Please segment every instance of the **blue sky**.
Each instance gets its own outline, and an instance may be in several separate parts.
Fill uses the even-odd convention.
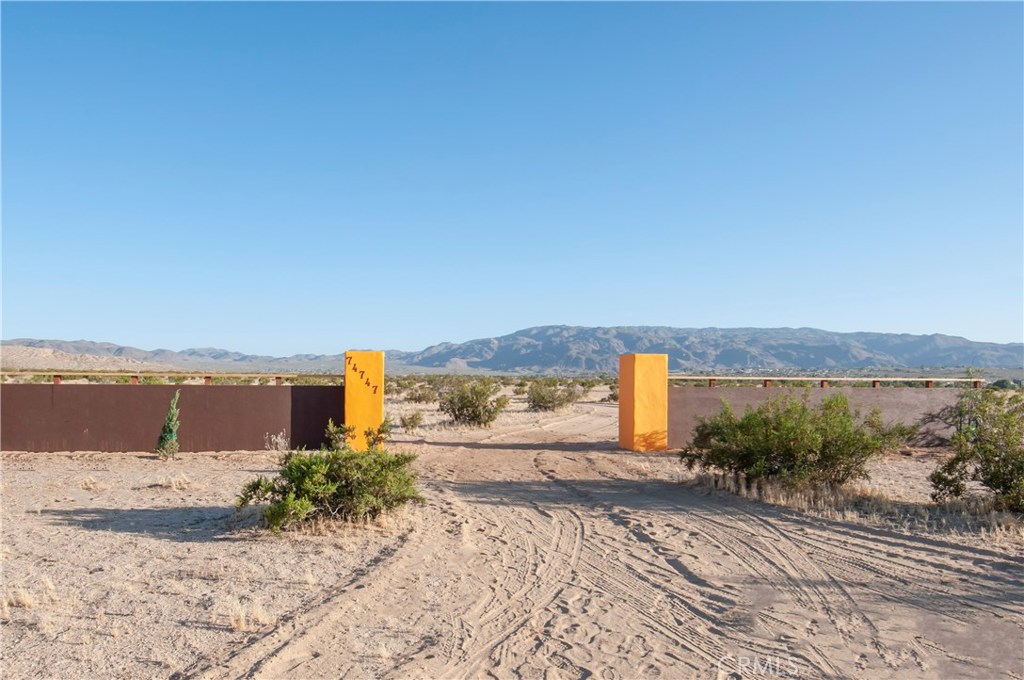
[[[233,4],[179,3],[42,4],[2,4],[3,336],[105,340],[149,349],[218,346],[256,354],[333,353],[352,348],[419,349],[429,344],[498,335],[534,325],[809,326],[833,330],[955,334],[982,341],[1019,342],[1024,334],[1024,5],[1016,4]]]

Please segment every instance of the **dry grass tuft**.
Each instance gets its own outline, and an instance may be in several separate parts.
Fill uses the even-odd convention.
[[[239,601],[233,601],[225,605],[220,605],[213,608],[210,613],[209,625],[216,626],[226,625],[236,632],[243,632],[257,629],[271,624],[275,621],[268,613],[260,602],[255,601],[248,608]]]
[[[61,600],[57,594],[55,586],[49,577],[44,576],[41,580],[48,602],[53,603],[57,603]]]
[[[176,491],[188,491],[199,487],[183,474],[175,477],[164,478],[155,483],[149,485],[148,488],[161,488],[170,489]]]
[[[91,491],[96,491],[105,488],[96,480],[92,476],[88,476],[80,482],[80,488],[84,490]]]
[[[27,609],[33,609],[38,606],[38,602],[33,594],[29,591],[23,588],[18,588],[5,598],[5,603],[11,607]]]
[[[826,518],[871,525],[882,525],[908,532],[937,533],[977,536],[994,542],[998,545],[1011,544],[1024,545],[1024,521],[1013,513],[996,511],[991,497],[970,497],[942,504],[927,504],[896,501],[864,484],[855,482],[838,487],[822,485],[796,485],[765,479],[747,481],[742,476],[698,474],[693,483],[710,491],[719,490],[757,501],[803,511]]]
[[[264,626],[269,625],[273,621],[260,602],[256,601],[251,605],[249,613],[249,619],[255,624],[259,626]]]

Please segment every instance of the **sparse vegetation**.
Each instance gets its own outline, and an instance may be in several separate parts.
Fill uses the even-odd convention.
[[[438,400],[438,396],[436,390],[428,385],[418,385],[408,390],[406,394],[406,398],[413,403],[422,404],[431,403]]]
[[[453,419],[454,423],[481,426],[487,426],[494,422],[502,411],[507,407],[509,400],[507,396],[497,396],[501,388],[499,383],[491,379],[482,379],[469,382],[460,381],[445,387],[439,401],[439,409]]]
[[[933,499],[939,501],[965,496],[968,481],[977,482],[994,493],[997,507],[1024,513],[1024,392],[1002,389],[964,389],[952,413],[955,432],[950,441],[956,454],[931,473],[930,480],[934,488]]]
[[[341,448],[307,452],[292,452],[283,462],[277,477],[273,479],[261,476],[246,484],[237,500],[237,506],[241,508],[252,503],[269,502],[264,514],[267,526],[275,531],[289,528],[314,520],[350,520],[373,519],[390,510],[421,498],[416,486],[416,473],[410,465],[417,456],[410,454],[393,454],[381,448],[373,448],[365,452],[356,452],[345,443]],[[335,441],[338,432],[344,429],[335,426],[335,437],[328,428],[328,437]],[[375,433],[379,438],[383,424]]]
[[[692,443],[680,456],[691,470],[696,466],[743,476],[749,484],[764,478],[796,483],[803,482],[831,485],[841,485],[853,479],[867,478],[866,463],[875,455],[904,443],[917,430],[901,424],[884,426],[879,411],[874,410],[862,419],[859,412],[851,409],[844,394],[826,397],[816,409],[809,406],[807,399],[788,395],[772,399],[738,417],[724,399],[722,412],[699,422]]]
[[[282,430],[277,434],[265,433],[264,440],[265,450],[269,451],[282,452],[289,450],[290,446],[290,441],[288,436],[286,430]]]
[[[180,390],[176,390],[175,394],[171,401],[157,444],[156,449],[157,454],[164,460],[175,458],[179,450],[179,444],[177,436],[180,424],[179,417],[178,401],[180,396]]]

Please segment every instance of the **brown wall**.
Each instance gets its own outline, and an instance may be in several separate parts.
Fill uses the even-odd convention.
[[[0,385],[0,449],[32,451],[153,451],[175,390],[181,390],[179,442],[181,451],[263,450],[265,435],[287,431],[293,447],[319,448],[328,418],[340,423],[343,418],[344,388],[339,386],[220,386],[126,385]]]
[[[920,425],[921,433],[914,442],[920,445],[936,445],[946,441],[952,432],[943,423],[927,422],[943,408],[957,403],[959,388],[909,388],[893,387],[871,388],[836,387],[799,389],[780,387],[757,387],[751,386],[727,387],[682,386],[669,388],[669,448],[682,448],[689,444],[699,417],[708,417],[721,411],[723,399],[727,399],[734,411],[741,415],[748,406],[755,407],[769,398],[789,393],[801,396],[806,392],[813,404],[819,403],[824,397],[838,393],[846,394],[852,406],[860,408],[863,414],[873,408],[879,408],[886,423],[899,422]]]

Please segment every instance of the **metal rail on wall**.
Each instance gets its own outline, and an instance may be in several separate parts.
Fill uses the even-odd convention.
[[[147,378],[180,379],[202,379],[206,385],[212,384],[214,379],[246,379],[255,380],[260,379],[273,380],[273,385],[282,385],[286,380],[309,379],[337,380],[344,383],[345,374],[295,373],[235,373],[213,372],[151,371],[130,372],[126,371],[79,371],[45,370],[0,370],[0,378],[14,377],[51,376],[52,384],[60,384],[65,379],[72,379],[96,377],[107,378],[128,378],[130,384],[139,384],[140,379]]]
[[[924,383],[924,388],[933,388],[936,382],[943,383],[969,383],[972,387],[979,388],[983,386],[986,381],[974,378],[882,377],[852,377],[774,376],[770,377],[760,376],[707,376],[668,374],[668,381],[705,381],[709,387],[715,387],[719,381],[754,382],[760,382],[763,387],[771,387],[774,382],[813,382],[817,381],[820,387],[827,387],[832,383],[871,383],[871,387],[878,388],[884,383]]]

